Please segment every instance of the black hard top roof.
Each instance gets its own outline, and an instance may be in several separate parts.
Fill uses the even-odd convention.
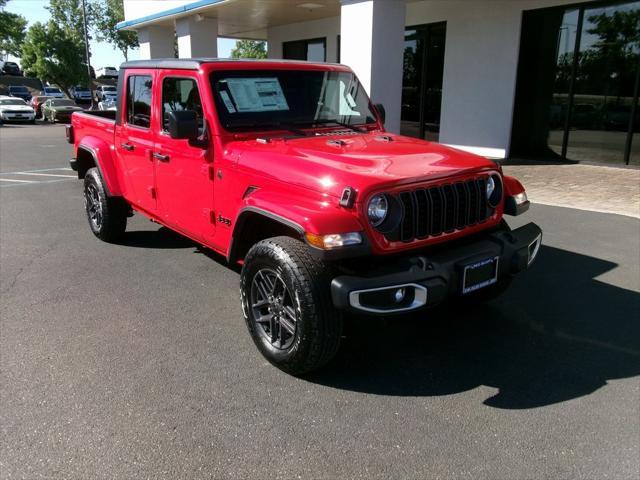
[[[136,68],[159,69],[173,69],[198,70],[202,64],[209,63],[227,62],[250,63],[278,63],[282,62],[306,65],[313,62],[302,61],[298,60],[266,59],[240,59],[218,58],[191,58],[187,59],[167,58],[162,59],[156,59],[131,61],[121,64],[120,69]],[[337,64],[326,64],[329,65],[339,65]]]

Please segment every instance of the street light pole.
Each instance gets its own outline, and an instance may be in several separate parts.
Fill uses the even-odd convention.
[[[89,89],[91,96],[91,109],[94,109],[94,97],[93,80],[91,75],[90,52],[88,36],[87,24],[86,15],[86,0],[82,0],[83,27],[84,40],[85,46],[85,52],[87,71],[89,82]]]

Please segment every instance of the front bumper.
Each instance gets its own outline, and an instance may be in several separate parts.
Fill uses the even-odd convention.
[[[445,247],[433,253],[423,255],[419,253],[394,260],[389,264],[377,268],[367,276],[342,275],[335,278],[331,285],[331,292],[334,305],[339,309],[378,315],[388,315],[436,305],[448,298],[463,295],[464,284],[469,293],[496,283],[505,277],[516,274],[528,268],[536,258],[541,244],[542,234],[541,228],[532,222],[513,231],[505,230],[495,231],[477,236],[472,242],[459,244],[450,248]],[[465,266],[481,266],[490,260],[495,268],[491,278],[485,282],[485,287],[481,283],[469,288],[469,283],[465,283]]]

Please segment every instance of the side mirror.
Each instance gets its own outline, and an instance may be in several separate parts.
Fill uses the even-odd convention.
[[[377,104],[374,105],[374,106],[377,111],[380,118],[383,124],[384,125],[386,118],[386,111],[383,105],[379,103]]]
[[[171,138],[176,139],[196,140],[199,135],[197,116],[196,112],[191,110],[186,110],[182,111],[172,111],[168,113],[169,126],[168,130]]]

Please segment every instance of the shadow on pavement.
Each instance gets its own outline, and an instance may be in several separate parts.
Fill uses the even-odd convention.
[[[531,270],[518,278],[504,296],[490,304],[472,308],[435,309],[410,318],[373,319],[352,317],[347,319],[346,338],[338,358],[327,368],[305,378],[310,382],[347,390],[383,395],[414,396],[433,396],[460,393],[482,385],[496,388],[499,392],[484,401],[486,405],[506,409],[520,409],[544,406],[583,396],[595,391],[612,379],[630,377],[640,374],[640,324],[637,319],[640,308],[640,294],[600,282],[596,277],[614,268],[614,263],[550,247],[543,247],[538,260]]]
[[[123,246],[158,249],[168,249],[193,248],[197,246],[195,242],[166,227],[161,227],[157,230],[127,231],[116,243]]]

